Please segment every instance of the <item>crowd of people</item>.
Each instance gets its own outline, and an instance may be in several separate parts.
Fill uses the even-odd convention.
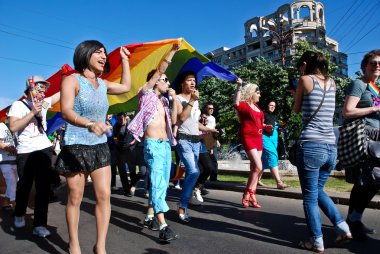
[[[6,205],[14,209],[14,224],[16,228],[25,227],[25,215],[30,191],[35,181],[35,197],[33,234],[44,238],[51,234],[47,228],[49,196],[51,183],[52,158],[54,147],[46,134],[46,115],[49,108],[60,100],[62,116],[66,123],[62,135],[54,139],[54,145],[58,142],[61,146],[53,168],[66,178],[68,193],[66,208],[66,218],[69,238],[68,253],[81,253],[78,228],[80,209],[87,177],[91,177],[96,199],[95,213],[96,231],[96,241],[93,248],[94,253],[106,253],[106,239],[111,213],[111,192],[117,190],[116,173],[120,176],[122,193],[127,196],[134,196],[139,179],[144,180],[144,191],[147,202],[146,216],[143,222],[144,227],[158,232],[160,241],[171,242],[179,237],[169,225],[164,216],[169,209],[166,198],[173,161],[183,164],[185,172],[180,199],[177,206],[178,221],[187,224],[192,220],[188,210],[189,204],[200,205],[204,200],[202,195],[208,192],[203,186],[208,178],[213,181],[217,181],[217,149],[221,144],[212,137],[217,133],[213,104],[208,103],[201,109],[197,87],[197,74],[187,70],[177,77],[178,94],[170,86],[169,80],[165,73],[173,57],[181,45],[176,43],[155,69],[148,73],[145,83],[138,92],[138,108],[134,115],[121,112],[115,116],[107,115],[108,105],[107,94],[120,94],[129,92],[131,88],[131,76],[129,64],[130,51],[122,46],[120,52],[122,71],[120,83],[115,83],[99,78],[110,71],[106,48],[99,41],[84,41],[76,47],[73,58],[76,73],[63,78],[60,92],[46,99],[44,95],[50,85],[42,76],[33,76],[27,79],[24,99],[13,103],[9,109],[7,124],[0,123],[0,167],[6,183]],[[376,231],[367,227],[361,222],[364,210],[380,188],[380,175],[371,182],[368,177],[378,166],[376,161],[359,165],[361,174],[351,174],[355,183],[351,193],[349,212],[345,220],[331,199],[323,190],[331,171],[335,168],[337,157],[336,139],[333,128],[333,118],[335,107],[336,84],[328,75],[328,60],[319,52],[306,51],[297,63],[300,76],[297,89],[291,92],[294,98],[293,112],[302,112],[302,128],[297,144],[297,167],[303,198],[303,206],[310,239],[299,242],[299,247],[319,253],[324,252],[324,247],[320,209],[325,213],[337,230],[336,242],[347,242],[354,238],[362,239]],[[265,112],[259,108],[260,90],[257,84],[247,83],[238,77],[232,101],[240,123],[239,137],[250,162],[250,172],[241,203],[243,207],[261,208],[255,193],[264,169],[269,169],[279,190],[289,187],[280,179],[277,150],[279,126],[284,124],[275,114],[276,101],[270,100]],[[380,50],[375,50],[365,54],[361,67],[364,75],[349,85],[343,110],[347,122],[364,117],[367,122],[366,133],[374,141],[378,141],[380,124],[378,98],[368,90],[368,84],[376,82],[380,74]],[[347,168],[347,172],[357,172],[357,168]],[[172,158],[173,148],[177,158]]]

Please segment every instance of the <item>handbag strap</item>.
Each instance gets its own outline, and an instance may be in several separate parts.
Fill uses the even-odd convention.
[[[307,126],[319,111],[324,101],[327,89],[327,80],[325,77],[324,86],[324,91],[322,99],[318,107],[310,117],[306,123],[302,128],[300,132],[300,135],[299,135],[297,140],[298,140],[300,136],[303,129],[305,129]],[[313,81],[314,83],[314,78]]]
[[[42,124],[42,119],[38,117],[35,115],[34,114],[34,118],[36,119],[39,129],[40,127],[42,131],[45,132],[44,126]],[[22,103],[31,111],[32,111],[31,107],[23,100],[21,100]]]

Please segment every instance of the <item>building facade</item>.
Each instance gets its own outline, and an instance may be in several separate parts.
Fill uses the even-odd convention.
[[[263,17],[259,16],[246,21],[244,25],[245,31],[245,43],[232,48],[222,47],[204,54],[214,62],[226,68],[229,68],[247,63],[251,59],[253,60],[261,55],[266,59],[286,66],[287,62],[295,52],[293,45],[299,41],[306,41],[319,48],[327,49],[332,56],[332,60],[339,68],[339,75],[344,76],[348,75],[347,55],[343,53],[339,52],[339,43],[333,39],[326,36],[325,11],[322,3],[311,0],[298,0],[290,4],[285,4],[278,8],[276,12]]]

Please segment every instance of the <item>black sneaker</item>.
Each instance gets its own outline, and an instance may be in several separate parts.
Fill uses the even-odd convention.
[[[205,195],[209,194],[209,191],[203,187],[202,189],[201,187],[201,195]]]
[[[376,232],[376,230],[372,228],[369,228],[366,226],[360,221],[355,221],[353,222],[348,219],[346,221],[349,226],[351,230],[352,231],[359,232],[365,234],[375,234]]]
[[[153,231],[158,231],[159,229],[159,224],[156,218],[154,216],[153,218],[148,220],[144,220],[144,227],[149,229]]]
[[[174,240],[178,238],[178,235],[167,226],[162,229],[161,229],[159,233],[159,237],[160,241],[167,242]]]

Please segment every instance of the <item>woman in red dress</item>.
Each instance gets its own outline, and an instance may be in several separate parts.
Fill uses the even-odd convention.
[[[243,195],[242,204],[245,207],[249,207],[249,203],[255,208],[260,208],[260,206],[256,199],[256,190],[259,174],[262,170],[262,164],[261,159],[263,147],[263,139],[262,135],[263,129],[269,130],[273,130],[273,126],[264,124],[264,116],[263,111],[259,108],[257,104],[260,98],[260,91],[258,85],[254,84],[248,84],[243,87],[243,82],[239,77],[236,81],[237,86],[234,98],[234,106],[238,113],[240,124],[239,134],[243,145],[250,161],[250,172],[246,189]]]

